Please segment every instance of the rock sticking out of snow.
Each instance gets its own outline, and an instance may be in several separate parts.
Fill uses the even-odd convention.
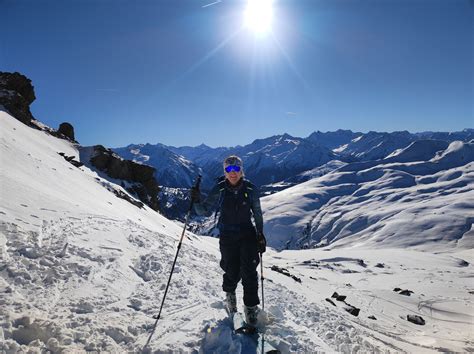
[[[407,320],[410,322],[414,323],[418,325],[425,325],[425,321],[421,316],[415,315],[407,315]]]

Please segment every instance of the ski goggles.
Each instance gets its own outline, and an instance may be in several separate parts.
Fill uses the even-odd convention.
[[[229,165],[225,167],[225,171],[228,173],[233,172],[231,171],[239,172],[241,171],[241,167],[237,165]]]

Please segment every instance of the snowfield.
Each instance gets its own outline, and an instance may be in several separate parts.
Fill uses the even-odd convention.
[[[472,217],[472,162],[461,164],[460,152],[470,153],[469,145],[452,143],[442,154],[423,164],[395,164],[390,167],[375,166],[351,172],[349,164],[329,174],[264,198],[267,238],[276,245],[287,241],[275,226],[280,212],[279,225],[294,233],[309,220],[321,219],[321,227],[338,220],[346,226],[327,237],[332,247],[304,250],[268,251],[264,256],[265,294],[265,314],[260,315],[260,325],[266,327],[265,339],[284,353],[397,351],[402,352],[474,351],[474,301],[472,229],[467,229],[467,218]],[[0,110],[0,324],[0,352],[59,353],[111,352],[140,352],[147,340],[159,308],[183,225],[166,219],[147,207],[141,209],[114,195],[112,189],[127,192],[84,166],[76,168],[57,153],[79,158],[78,146],[28,127]],[[186,233],[164,309],[149,349],[157,353],[255,353],[255,346],[248,338],[232,333],[231,324],[224,310],[217,239]],[[311,222],[307,242],[319,243],[317,223]],[[378,243],[384,233],[370,228],[381,224],[396,235]],[[425,325],[408,322],[407,315],[424,317]],[[418,207],[418,215],[408,220],[401,212],[410,213]],[[292,230],[284,217],[298,224]],[[418,244],[413,246],[409,231]],[[367,221],[358,221],[365,213]],[[400,206],[401,200],[413,198]]]
[[[474,183],[474,142],[453,142],[435,155],[434,148],[440,142],[432,141],[431,153],[433,157],[427,161],[418,161],[416,156],[426,156],[427,144],[416,144],[422,148],[417,155],[413,151],[414,144],[385,160],[347,164],[333,172],[297,185],[262,199],[266,233],[271,235],[269,244],[279,249],[292,248],[303,248],[330,245],[334,247],[404,248],[441,252],[453,248],[471,250],[474,246]],[[405,161],[408,154],[415,162],[397,162],[397,158]]]

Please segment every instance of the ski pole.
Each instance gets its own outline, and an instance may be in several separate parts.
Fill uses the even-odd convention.
[[[263,253],[260,253],[261,278],[261,284],[262,302],[262,312],[264,312],[264,286],[263,265]],[[265,338],[263,333],[262,335],[262,339],[261,352],[264,353],[264,348]]]
[[[188,211],[186,215],[185,222],[181,236],[172,266],[168,281],[163,298],[161,304],[160,309],[155,322],[151,333],[143,349],[144,350],[147,348],[156,329],[157,324],[160,318],[163,307],[168,290],[172,276],[180,249],[183,241],[190,214],[194,205],[194,201],[191,199],[190,205]],[[194,188],[199,188],[202,176],[198,175]]]
[[[260,257],[261,275],[261,284],[262,302],[262,311],[264,311],[264,288],[263,283],[264,279],[263,272],[263,255],[264,254],[260,253]]]

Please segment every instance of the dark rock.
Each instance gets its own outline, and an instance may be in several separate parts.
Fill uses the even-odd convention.
[[[148,205],[154,210],[158,210],[159,206],[158,199],[159,187],[154,175],[156,170],[152,167],[136,163],[130,160],[124,160],[110,149],[106,149],[103,145],[95,145],[93,154],[90,159],[91,164],[99,170],[104,172],[110,177],[114,179],[119,179],[127,181],[131,183],[127,189],[131,193],[136,195],[142,202]],[[129,197],[117,192],[116,195],[131,202]],[[138,206],[138,203],[132,203]]]
[[[360,309],[348,304],[343,308],[352,315],[357,317],[359,315]]]
[[[354,270],[348,269],[344,269],[340,272],[343,274],[348,274],[361,273],[359,272]]]
[[[327,298],[325,300],[330,303],[334,306],[336,306],[336,305],[331,299]]]
[[[274,271],[278,272],[287,276],[290,276],[290,274],[288,270],[284,268],[276,266],[277,265],[273,265],[271,268],[272,271]]]
[[[331,297],[336,299],[338,301],[344,301],[346,298],[346,296],[342,295],[340,295],[336,292],[335,291]]]
[[[382,263],[377,263],[375,266],[375,267],[380,268],[385,268],[385,265]]]
[[[373,320],[377,320],[375,316],[371,315],[372,316],[368,316],[368,318]]]
[[[401,291],[400,290],[399,294],[407,296],[409,296],[413,293],[415,292],[408,290],[406,289]]]
[[[74,129],[72,125],[70,123],[64,122],[60,124],[58,131],[59,134],[61,134],[67,138],[72,141],[75,141],[74,133]]]
[[[31,113],[29,106],[35,99],[34,87],[32,86],[31,81],[25,76],[17,72],[13,73],[4,72],[0,72],[0,105],[3,105],[6,110],[17,119],[25,124],[30,125],[34,118]]]
[[[407,320],[418,325],[425,325],[425,321],[421,316],[415,315],[407,315]]]
[[[302,282],[301,279],[296,276],[291,274],[287,269],[279,267],[275,265],[274,264],[271,268],[272,271],[278,272],[286,276],[290,277],[296,281],[300,283]]]
[[[119,198],[123,199],[127,201],[133,205],[137,206],[139,208],[143,208],[144,204],[141,202],[133,198],[132,198],[127,194],[119,190],[117,190],[113,189],[112,192]]]
[[[402,289],[397,287],[393,289],[394,292],[398,292]]]
[[[80,162],[75,160],[70,160],[72,161],[69,161],[72,165],[78,168],[83,166],[84,164]]]
[[[294,275],[291,275],[291,278],[300,283],[303,282],[300,280],[302,279]]]
[[[67,156],[62,152],[57,153],[62,156],[63,156],[63,158],[74,166],[79,168],[80,167],[84,165],[84,164],[76,160],[74,156]]]

